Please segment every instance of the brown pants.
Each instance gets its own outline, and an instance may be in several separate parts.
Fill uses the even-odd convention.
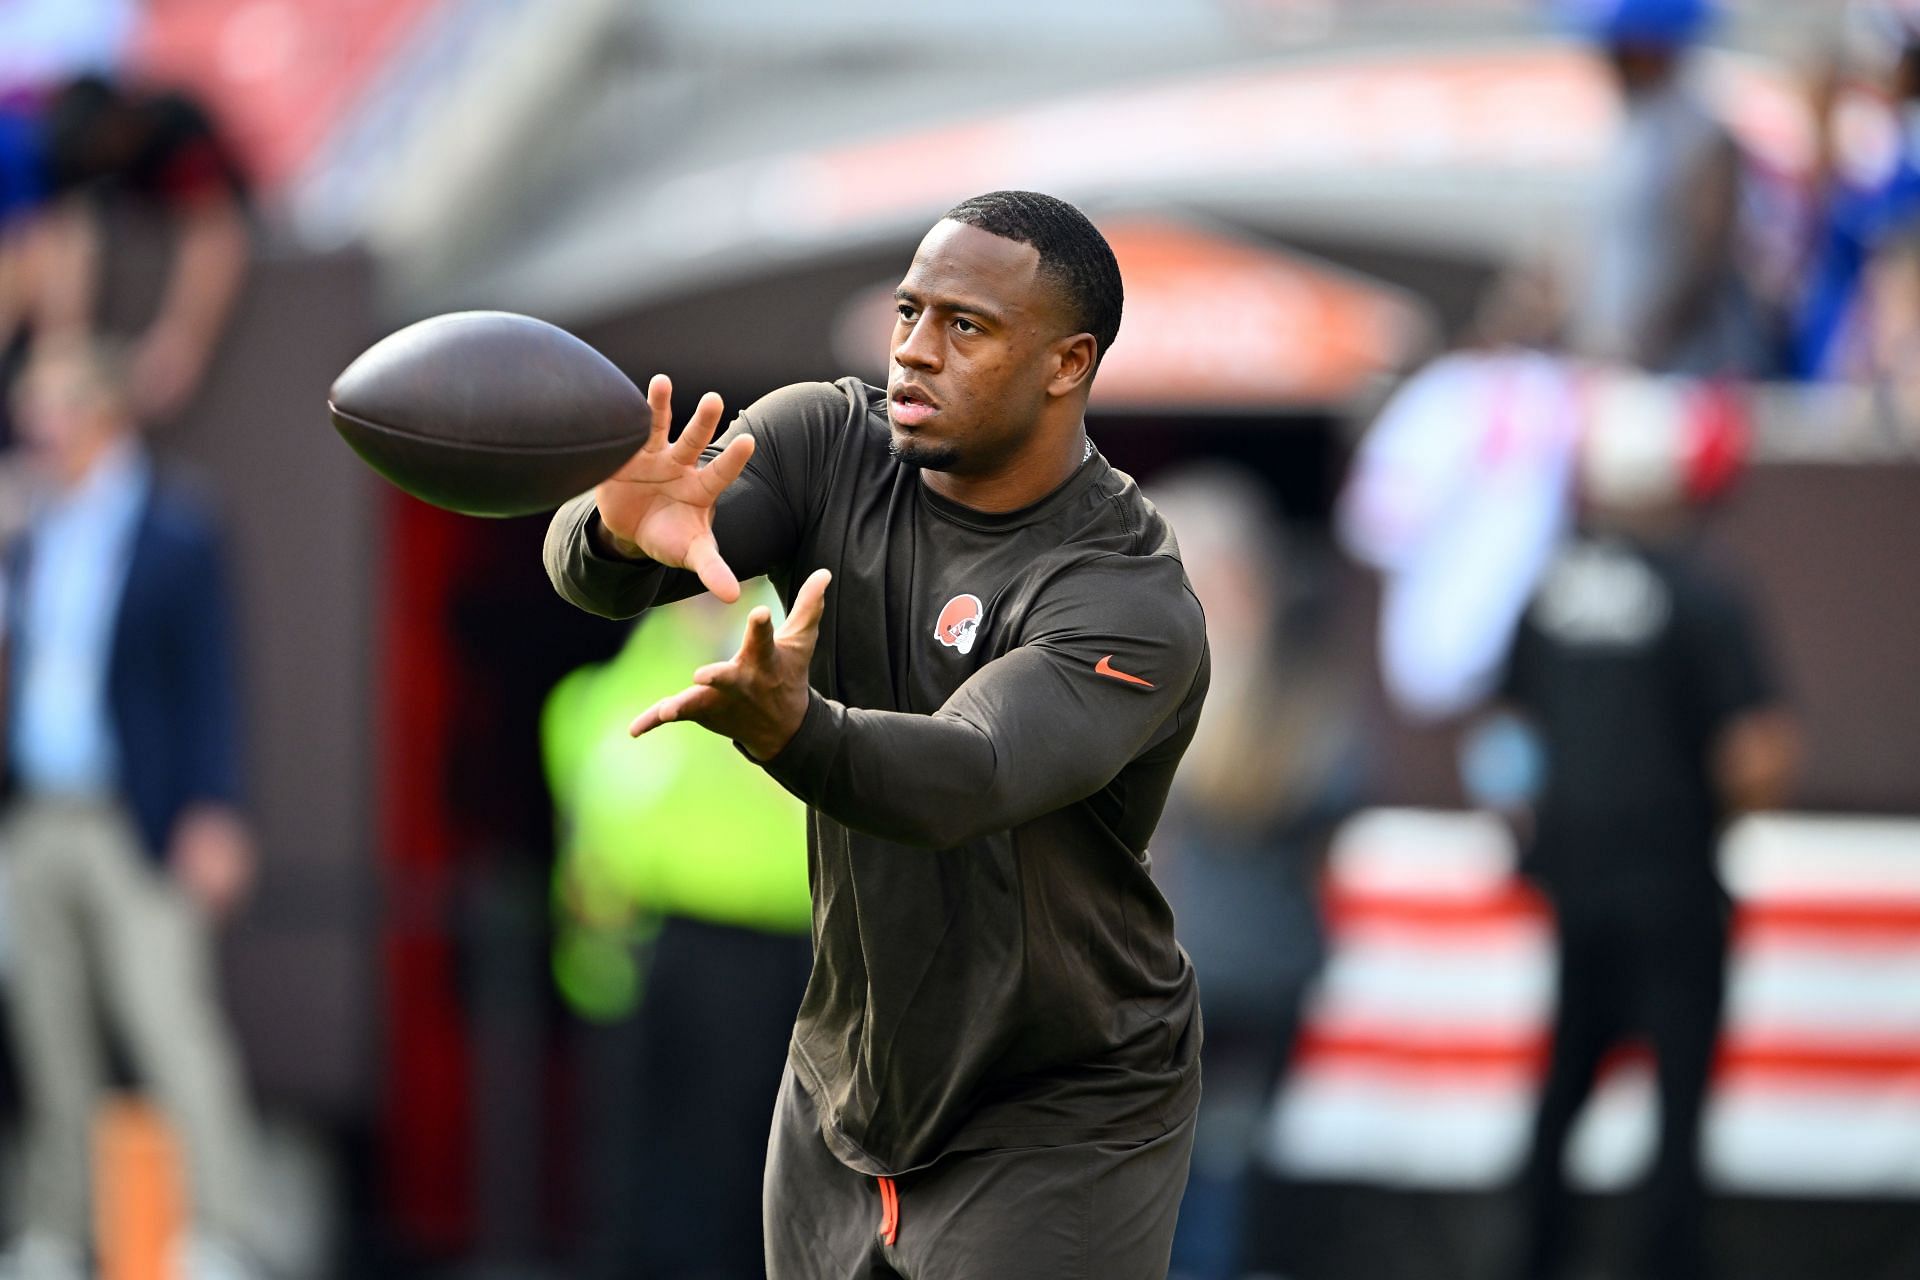
[[[34,800],[15,805],[0,830],[11,946],[11,1025],[26,1101],[26,1230],[82,1244],[88,1235],[90,1122],[107,1071],[93,1001],[100,999],[144,1086],[164,1109],[185,1147],[196,1229],[236,1243],[247,1238],[250,1127],[232,1037],[219,1005],[212,961],[211,930],[194,902],[146,855],[124,813],[107,805]]]
[[[1193,1116],[1160,1137],[1134,1142],[1097,1142],[947,1153],[927,1168],[888,1179],[871,1178],[839,1163],[821,1137],[814,1105],[788,1066],[775,1112],[767,1163],[763,1212],[769,1280],[1164,1280],[1194,1137]]]

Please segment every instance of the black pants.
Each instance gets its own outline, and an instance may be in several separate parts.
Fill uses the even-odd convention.
[[[1570,1200],[1563,1159],[1574,1122],[1593,1089],[1600,1064],[1610,1049],[1640,1035],[1650,1043],[1656,1062],[1660,1117],[1657,1155],[1642,1193],[1633,1274],[1661,1280],[1699,1280],[1707,1271],[1704,1231],[1705,1194],[1700,1163],[1701,1125],[1723,1001],[1726,977],[1727,929],[1724,904],[1704,894],[1692,905],[1679,898],[1611,905],[1558,894],[1559,997],[1550,1064],[1537,1115],[1532,1148],[1521,1178],[1524,1238],[1520,1255],[1522,1280],[1559,1280],[1569,1259]]]
[[[768,1149],[764,1211],[768,1278],[776,1280],[1163,1280],[1195,1133],[1192,1115],[1167,1134],[1142,1141],[1105,1141],[947,1153],[926,1168],[883,1180],[843,1166],[824,1143],[813,1103],[789,1067],[781,1086]]]
[[[584,1052],[585,1145],[588,1173],[585,1274],[596,1280],[757,1280],[763,1275],[760,1200],[769,1118],[810,965],[810,940],[669,917],[654,942],[642,1005],[625,1024],[591,1030]]]

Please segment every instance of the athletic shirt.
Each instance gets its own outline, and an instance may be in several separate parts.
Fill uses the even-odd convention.
[[[890,451],[885,392],[854,379],[786,387],[750,407],[708,451],[750,432],[757,447],[743,475],[718,499],[713,531],[738,576],[768,575],[785,602],[817,567],[832,570],[803,724],[766,771],[807,804],[815,962],[788,1056],[820,1113],[824,1141],[844,1164],[871,1175],[905,1173],[956,1149],[1153,1138],[1179,1125],[1198,1103],[1200,1022],[1192,967],[1174,939],[1172,913],[1149,876],[1148,842],[1199,714],[1209,675],[1203,621],[1169,528],[1130,480],[1093,451],[1057,490],[1025,510],[989,515],[941,498]],[[564,598],[595,613],[620,618],[702,590],[691,572],[600,557],[589,539],[597,515],[590,493],[558,511],[546,543],[547,570]]]
[[[1516,637],[1505,680],[1504,694],[1533,719],[1545,755],[1545,776],[1529,870],[1558,897],[1630,901],[1650,910],[1720,899],[1714,855],[1724,814],[1711,766],[1719,736],[1737,716],[1770,705],[1775,694],[1748,609],[1738,592],[1687,554],[1641,545],[1623,538],[1590,536],[1571,541],[1543,578]]]

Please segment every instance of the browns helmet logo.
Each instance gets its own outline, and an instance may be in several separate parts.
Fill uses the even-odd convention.
[[[970,593],[954,596],[942,609],[936,624],[935,635],[940,644],[956,649],[963,655],[969,653],[974,644],[983,614],[983,608],[979,599]]]

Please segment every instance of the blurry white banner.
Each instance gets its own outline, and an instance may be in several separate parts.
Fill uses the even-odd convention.
[[[1512,846],[1499,822],[1478,814],[1377,809],[1352,819],[1337,839],[1326,882],[1333,948],[1305,1026],[1297,1062],[1273,1115],[1269,1160],[1294,1176],[1427,1188],[1488,1188],[1509,1179],[1522,1157],[1547,1044],[1553,996],[1550,920],[1542,903],[1514,878]],[[1742,821],[1722,845],[1722,867],[1737,900],[1729,994],[1705,1137],[1708,1174],[1721,1190],[1868,1197],[1920,1192],[1920,820],[1771,815]],[[1571,1157],[1576,1180],[1590,1187],[1618,1187],[1641,1172],[1652,1148],[1654,1103],[1649,1063],[1629,1053],[1608,1067],[1576,1134]]]

